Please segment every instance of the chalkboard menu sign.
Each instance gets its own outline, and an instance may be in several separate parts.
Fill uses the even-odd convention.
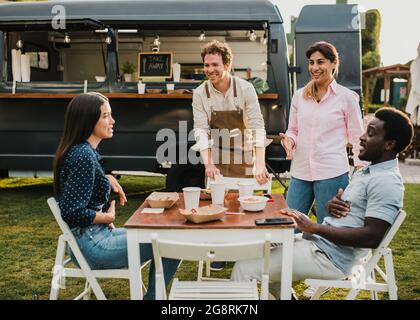
[[[140,52],[138,55],[138,62],[139,78],[148,77],[172,78],[172,52],[161,52],[157,53],[149,52]]]

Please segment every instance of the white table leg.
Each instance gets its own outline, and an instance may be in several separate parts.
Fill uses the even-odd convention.
[[[284,234],[283,242],[282,263],[281,282],[281,286],[280,291],[281,289],[280,300],[290,300],[291,298],[293,260],[294,231],[292,227],[291,229],[283,230]]]
[[[130,296],[132,300],[139,300],[143,299],[142,285],[142,276],[140,270],[141,265],[140,260],[140,248],[138,239],[137,235],[137,231],[129,228],[127,230],[127,238],[128,260],[128,264],[130,276]]]

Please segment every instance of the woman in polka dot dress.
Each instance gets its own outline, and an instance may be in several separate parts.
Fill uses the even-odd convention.
[[[113,135],[113,126],[115,122],[108,99],[100,93],[92,92],[75,96],[68,105],[65,116],[64,131],[57,149],[54,162],[54,189],[63,219],[70,227],[90,267],[94,269],[128,268],[126,229],[114,227],[113,222],[115,218],[115,199],[108,204],[111,187],[119,196],[120,204],[124,205],[127,200],[123,189],[114,177],[110,175],[106,175],[101,165],[101,157],[98,152],[97,148],[102,139],[110,139]],[[151,244],[141,244],[141,262],[152,259],[149,275],[149,287],[144,299],[155,299],[155,274]],[[179,261],[172,259],[163,259],[165,282],[169,283],[177,269]]]

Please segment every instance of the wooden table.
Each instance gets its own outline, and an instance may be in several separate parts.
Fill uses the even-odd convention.
[[[265,210],[258,213],[245,212],[240,207],[236,194],[228,194],[226,205],[228,212],[244,212],[243,215],[225,215],[222,220],[201,224],[195,224],[185,221],[184,217],[179,213],[178,208],[184,208],[183,194],[180,194],[180,200],[171,208],[166,210],[161,214],[145,214],[140,211],[149,206],[145,200],[124,225],[127,231],[128,258],[130,277],[130,291],[131,299],[143,299],[141,280],[139,243],[151,243],[151,233],[157,233],[160,239],[167,239],[188,242],[204,242],[221,243],[255,241],[263,239],[265,234],[269,233],[273,242],[282,243],[283,253],[280,298],[289,301],[291,297],[294,230],[294,225],[255,226],[255,218],[266,218],[283,217],[278,211],[287,206],[283,196],[278,194],[272,195],[274,202],[268,202]],[[200,201],[200,206],[210,205],[210,201]]]

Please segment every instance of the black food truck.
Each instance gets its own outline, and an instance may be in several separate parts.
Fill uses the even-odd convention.
[[[200,48],[204,42],[216,39],[228,42],[234,52],[233,71],[236,76],[267,84],[268,89],[257,91],[268,135],[276,136],[287,129],[292,80],[297,80],[297,87],[302,86],[307,74],[304,53],[309,42],[328,39],[332,41],[344,53],[343,64],[349,61],[349,67],[339,74],[342,79],[351,79],[344,84],[360,93],[360,28],[355,29],[351,22],[359,15],[354,5],[308,6],[303,9],[305,19],[299,18],[296,30],[296,60],[300,65],[289,64],[288,49],[282,17],[277,7],[267,0],[214,0],[210,2],[190,0],[99,1],[89,0],[10,3],[0,4],[0,174],[5,175],[17,172],[31,172],[36,176],[52,171],[53,156],[62,132],[65,109],[72,97],[83,92],[96,91],[105,94],[110,100],[116,122],[114,138],[101,143],[100,149],[106,170],[165,172],[169,189],[178,190],[185,185],[203,185],[204,166],[187,163],[183,150],[187,150],[196,142],[186,136],[192,129],[192,92],[204,79]],[[274,141],[266,150],[267,163],[274,172],[284,172],[290,165],[278,140]],[[159,146],[168,142],[158,138],[162,129],[169,129],[176,133],[177,142],[168,146],[168,153],[176,155],[169,161],[159,161],[156,156]],[[352,60],[347,60],[351,52]]]

